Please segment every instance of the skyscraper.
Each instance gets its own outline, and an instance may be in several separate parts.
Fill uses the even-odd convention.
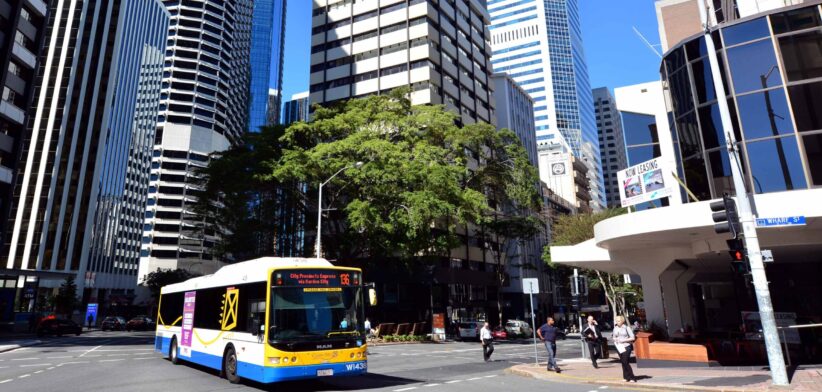
[[[510,76],[532,96],[534,104],[537,144],[545,144],[555,139],[563,138],[575,156],[588,167],[591,179],[591,195],[594,200],[594,207],[604,204],[604,190],[595,122],[587,67],[582,45],[581,31],[577,0],[555,0],[533,1],[509,0],[487,0],[487,8],[491,18],[491,42],[493,51],[492,62],[495,72],[504,72]],[[540,166],[541,172],[550,169]],[[586,149],[585,142],[591,144]]]
[[[412,104],[444,104],[446,108],[460,115],[463,123],[484,122],[493,123],[493,88],[490,78],[490,46],[488,42],[488,15],[479,0],[456,0],[452,1],[412,0],[408,2],[357,2],[346,0],[333,3],[328,0],[315,0],[313,9],[310,90],[310,103],[330,103],[346,99],[385,93],[403,85],[412,88],[411,97]],[[440,15],[439,20],[430,19],[429,15]]]
[[[244,132],[248,131],[251,80],[250,61],[252,34],[253,2],[249,0],[230,1],[209,0],[200,2],[184,1],[170,1],[165,3],[172,16],[168,36],[163,82],[151,171],[151,181],[145,215],[139,277],[159,268],[188,268],[196,266],[192,271],[208,273],[217,269],[220,262],[211,251],[221,234],[212,226],[205,223],[203,217],[193,212],[200,189],[196,169],[207,165],[211,153],[224,150],[239,142]]]
[[[279,122],[279,111],[280,103],[279,94],[276,95],[274,101],[270,100],[269,89],[281,90],[282,82],[283,56],[285,25],[286,0],[254,0],[253,5],[253,21],[251,35],[251,79],[249,129],[253,132],[258,130],[261,126]],[[277,110],[270,111],[268,106],[273,106]],[[274,114],[273,118],[269,119],[269,112]]]
[[[85,300],[102,301],[107,293],[129,294],[135,287],[144,207],[148,188],[148,172],[156,121],[156,105],[159,100],[169,15],[160,0],[110,0],[106,1],[52,2],[34,103],[30,110],[29,137],[25,140],[12,213],[13,223],[0,258],[4,267],[25,275],[53,278],[75,274]],[[60,281],[44,280],[39,286],[55,287]]]
[[[34,88],[37,66],[37,56],[42,45],[43,33],[47,18],[47,6],[45,2],[38,0],[34,1],[5,3],[5,11],[0,13],[0,95],[0,149],[0,244],[4,238],[9,218],[8,214],[12,203],[16,167],[19,161],[20,151],[27,121],[27,109],[30,105]]]
[[[625,142],[621,118],[614,98],[607,87],[593,89],[593,97],[597,122],[600,153],[606,194],[607,208],[619,208],[621,204],[617,172],[628,167]]]
[[[310,104],[309,97],[309,91],[303,92],[292,95],[291,100],[284,103],[283,111],[282,124],[289,125],[298,121],[308,121],[309,119]]]

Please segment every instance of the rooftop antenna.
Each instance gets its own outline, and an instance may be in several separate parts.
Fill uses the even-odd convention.
[[[663,58],[662,54],[657,50],[656,46],[661,46],[659,45],[655,45],[651,44],[635,26],[632,26],[632,27],[634,31],[648,48],[651,50],[661,59]]]

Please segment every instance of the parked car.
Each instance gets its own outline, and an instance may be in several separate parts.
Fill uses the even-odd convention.
[[[492,335],[494,339],[504,340],[508,338],[508,336],[507,332],[504,327],[498,326],[492,331]]]
[[[102,321],[101,326],[102,331],[109,331],[107,330],[119,331],[124,330],[126,325],[126,320],[122,317],[113,317],[109,316],[111,317],[107,317]]]
[[[61,336],[65,334],[74,334],[78,337],[82,332],[82,327],[76,323],[70,320],[57,318],[42,320],[36,329],[36,336],[41,337],[47,335]]]
[[[479,340],[480,336],[480,330],[483,326],[485,322],[475,321],[470,321],[466,322],[460,322],[458,325],[458,340]]]
[[[531,336],[533,332],[532,328],[527,322],[519,320],[510,320],[506,322],[505,328],[506,332],[510,335],[517,336]]]
[[[142,331],[153,330],[155,329],[156,325],[153,320],[145,316],[138,316],[133,318],[126,323],[125,328],[127,331],[138,330]]]

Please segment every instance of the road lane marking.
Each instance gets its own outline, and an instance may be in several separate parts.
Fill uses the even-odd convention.
[[[497,375],[486,375],[488,376],[484,376],[484,378],[491,378],[499,376]]]
[[[24,365],[20,365],[20,367],[30,367],[45,366],[49,366],[52,364],[50,363],[47,363],[43,364],[36,364]]]
[[[98,362],[110,362],[123,361],[126,359],[109,359],[105,360],[101,360]]]
[[[447,384],[451,384],[460,382],[463,380],[452,380],[445,382]]]
[[[67,362],[61,363],[57,365],[58,367],[64,365],[75,364],[90,363],[90,361],[73,361],[71,362]]]
[[[56,367],[50,367],[45,370],[51,370],[55,368]]]
[[[79,358],[84,357],[85,355],[98,349],[103,346],[101,345],[99,345],[91,349],[86,351],[82,354],[77,357]]]
[[[10,359],[13,361],[21,361],[34,360],[38,360],[41,358],[16,358],[14,359]]]
[[[402,392],[417,389],[417,387],[409,387],[407,388],[396,389],[392,391],[394,392]]]
[[[110,357],[115,356],[129,356],[134,354],[122,353],[120,354],[107,354],[106,356]]]
[[[8,379],[0,381],[0,385],[1,384],[7,383],[12,381],[12,379]]]
[[[46,357],[46,359],[61,359],[70,358],[74,358],[74,356],[56,356],[54,357]]]
[[[140,358],[134,358],[134,360],[146,360],[155,359],[152,357],[144,357]]]
[[[483,377],[473,377],[475,378],[470,378],[466,380],[468,381],[472,381],[479,380]]]
[[[600,386],[599,389],[607,389],[610,387],[606,386]]]
[[[43,370],[37,370],[39,371],[35,371],[34,374],[38,374],[43,372]]]
[[[29,377],[31,375],[29,374],[25,374],[18,377],[18,378],[22,379],[23,378]]]
[[[442,384],[436,383],[432,383],[430,384],[426,384],[422,386],[424,387],[431,387],[440,385]]]

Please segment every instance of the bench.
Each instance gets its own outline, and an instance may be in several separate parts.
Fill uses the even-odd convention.
[[[634,344],[638,367],[707,367],[714,366],[718,363],[709,359],[708,349],[705,345],[697,344],[673,343],[658,341],[654,341],[653,334],[646,332],[638,332],[636,335],[636,340]]]

